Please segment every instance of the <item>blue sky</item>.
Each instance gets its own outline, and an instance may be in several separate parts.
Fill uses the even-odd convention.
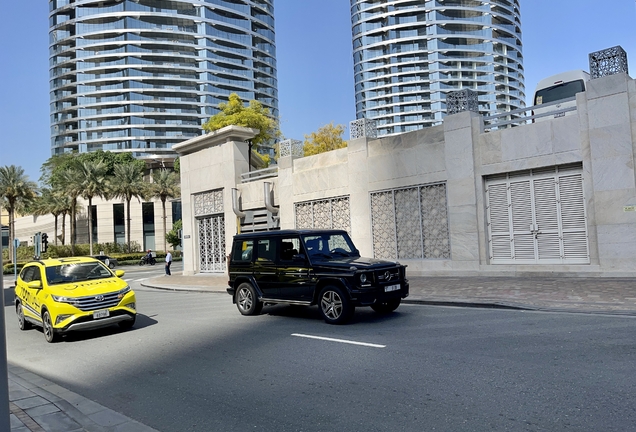
[[[350,13],[349,0],[275,0],[276,33],[281,130],[286,137],[299,139],[330,122],[347,126],[346,140],[349,122],[355,119]],[[39,180],[41,164],[50,157],[48,71],[48,2],[41,0],[2,0],[3,25],[0,31],[0,165],[20,165],[33,181]],[[537,82],[546,76],[572,69],[588,69],[588,53],[620,44],[627,52],[631,76],[636,78],[636,6],[634,0],[521,0],[521,10],[526,93],[529,100]]]

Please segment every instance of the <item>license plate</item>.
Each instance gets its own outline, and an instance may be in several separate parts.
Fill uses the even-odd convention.
[[[396,284],[394,285],[390,285],[385,287],[385,292],[389,292],[393,291],[400,290],[400,284]]]
[[[95,319],[104,318],[109,316],[109,310],[99,310],[93,312],[93,318]]]

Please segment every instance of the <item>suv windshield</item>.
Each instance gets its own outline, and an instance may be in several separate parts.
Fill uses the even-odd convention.
[[[305,249],[310,257],[323,258],[329,259],[347,257],[360,257],[359,252],[354,246],[348,235],[341,233],[332,234],[322,233],[318,234],[305,235],[302,237],[305,245]]]
[[[113,276],[112,272],[100,262],[89,262],[87,263],[82,263],[64,264],[57,266],[46,267],[45,273],[48,284],[50,285],[74,282],[79,282],[94,279],[108,278]]]

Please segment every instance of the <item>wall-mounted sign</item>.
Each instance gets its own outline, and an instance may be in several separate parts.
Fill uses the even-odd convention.
[[[190,235],[184,235],[183,238],[185,239],[189,239],[190,237]]]
[[[624,206],[623,208],[624,212],[636,212],[636,205],[631,205],[627,206]]]

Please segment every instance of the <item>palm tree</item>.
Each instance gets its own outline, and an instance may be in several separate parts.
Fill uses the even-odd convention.
[[[89,247],[90,255],[93,255],[93,224],[91,208],[92,208],[92,199],[95,197],[103,197],[108,195],[107,167],[104,161],[95,162],[93,161],[84,161],[79,165],[79,169],[82,180],[81,183],[81,196],[88,201],[89,240]]]
[[[114,197],[123,198],[126,202],[126,219],[127,247],[129,253],[131,250],[130,241],[131,229],[130,202],[133,197],[138,199],[144,195],[146,191],[146,185],[143,179],[143,168],[134,163],[127,163],[123,164],[119,164],[114,167],[114,177],[111,182],[111,193]]]
[[[67,168],[61,172],[59,182],[62,189],[69,198],[70,200],[70,214],[71,218],[70,225],[70,234],[71,254],[73,257],[75,253],[76,235],[76,218],[78,203],[77,205],[77,200],[81,195],[83,191],[82,184],[83,179],[80,170],[73,168]]]
[[[149,186],[150,196],[161,199],[162,205],[163,235],[163,250],[167,252],[166,233],[167,235],[166,218],[166,200],[169,198],[176,198],[180,196],[180,189],[179,176],[177,173],[164,169],[152,174],[153,181]]]
[[[50,188],[43,188],[40,196],[35,199],[35,200],[28,210],[34,215],[45,215],[50,214],[54,216],[54,243],[57,247],[60,237],[64,246],[65,230],[65,221],[66,215],[70,213],[71,204],[70,199],[64,192],[54,190]],[[59,217],[62,216],[62,229],[61,236],[58,236]]]
[[[9,214],[9,256],[11,260],[13,256],[15,228],[14,225],[16,208],[27,203],[36,197],[37,191],[37,184],[29,179],[25,173],[23,168],[12,165],[8,166],[0,167],[0,196],[3,197],[4,206]]]

